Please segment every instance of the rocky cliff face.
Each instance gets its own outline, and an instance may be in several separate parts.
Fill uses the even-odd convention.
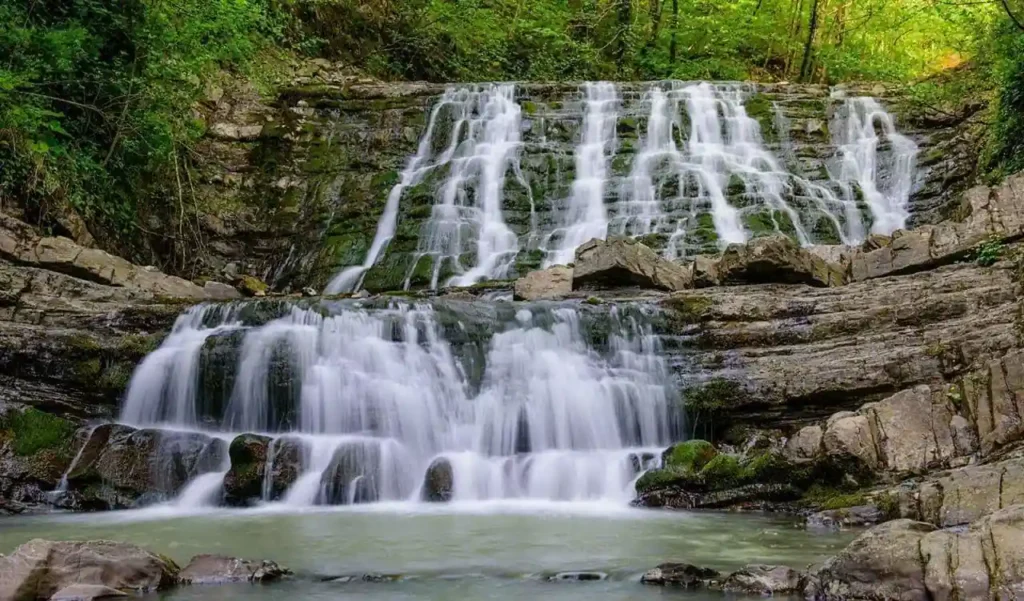
[[[314,72],[268,101],[243,91],[213,92],[204,107],[209,134],[198,150],[204,157],[198,192],[208,207],[202,223],[209,242],[204,254],[210,272],[249,272],[264,278],[279,289],[313,286],[320,289],[341,266],[361,264],[370,246],[389,193],[427,126],[431,110],[446,87],[440,85],[401,83],[383,85],[335,76],[329,67]],[[957,212],[958,198],[974,166],[972,138],[961,117],[941,117],[925,113],[895,91],[881,86],[856,86],[841,90],[809,85],[776,84],[746,88],[745,111],[758,122],[767,147],[791,171],[815,185],[829,185],[825,165],[836,154],[830,127],[842,95],[876,95],[895,115],[901,132],[919,144],[918,165],[911,198],[911,224],[934,223]],[[515,87],[515,100],[522,109],[522,147],[516,168],[506,176],[502,206],[508,227],[523,240],[512,274],[523,274],[540,264],[539,241],[529,239],[530,229],[556,222],[555,212],[572,192],[575,144],[579,141],[584,110],[582,89],[576,84],[524,84]],[[384,257],[366,276],[365,287],[372,291],[402,289],[407,277],[414,288],[430,284],[430,268],[419,260],[424,228],[446,171],[442,170],[402,193],[395,234]],[[610,177],[626,177],[648,131],[648,106],[643,104],[644,84],[620,84],[623,107],[616,122],[617,151],[610,164]],[[815,200],[798,186],[790,192],[799,212],[808,211],[807,228],[816,242],[833,244],[839,240],[831,222],[814,217]],[[709,213],[698,207],[683,245],[695,251],[715,249],[717,242]],[[773,232],[772,215],[747,209],[743,224],[757,236]],[[736,207],[748,206],[741,181],[729,182],[728,198]],[[658,250],[668,241],[667,233],[645,237],[645,243]],[[434,132],[439,153],[447,142],[445,131]],[[618,190],[607,190],[609,203]],[[782,231],[792,232],[782,219]]]

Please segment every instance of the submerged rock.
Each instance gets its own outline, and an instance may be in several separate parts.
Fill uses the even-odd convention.
[[[750,565],[730,574],[719,582],[715,583],[714,587],[729,592],[768,596],[791,594],[800,592],[803,588],[804,582],[804,576],[798,570],[785,566],[761,565]]]
[[[546,580],[555,582],[560,581],[572,581],[576,582],[591,581],[599,581],[608,579],[608,575],[602,572],[560,572],[546,577]]]
[[[692,287],[692,269],[668,261],[646,246],[632,239],[624,238],[614,238],[606,241],[593,239],[577,248],[572,276],[572,289],[636,287],[675,291]]]
[[[857,505],[857,506],[820,511],[807,517],[806,524],[808,528],[825,529],[840,529],[854,527],[860,527],[872,525],[885,521],[887,516],[880,508],[874,505]]]
[[[279,580],[291,574],[290,570],[268,560],[255,561],[219,555],[204,554],[193,557],[187,566],[178,574],[178,582],[182,584],[221,584],[239,582],[255,582],[264,583]]]
[[[454,477],[452,465],[448,459],[442,457],[434,460],[427,469],[424,480],[423,491],[423,500],[430,502],[447,502],[451,500],[454,486]]]
[[[664,563],[644,573],[641,577],[641,583],[655,585],[668,586],[679,586],[690,589],[706,587],[710,582],[719,577],[720,573],[714,570],[683,563]]]
[[[11,555],[0,557],[0,599],[7,601],[35,601],[47,599],[71,585],[93,585],[128,591],[153,591],[174,585],[179,568],[174,562],[129,543],[106,541],[51,541],[35,539],[18,547]]]
[[[565,266],[557,265],[547,269],[530,272],[517,280],[514,285],[514,299],[530,301],[539,300],[552,300],[564,298],[573,292],[573,269]]]

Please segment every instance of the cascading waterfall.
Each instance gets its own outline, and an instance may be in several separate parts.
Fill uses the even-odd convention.
[[[165,344],[140,365],[127,396],[122,418],[137,425],[203,431],[225,441],[242,432],[260,432],[276,438],[268,449],[263,486],[264,500],[271,500],[273,464],[288,444],[301,448],[302,472],[282,497],[285,505],[299,506],[392,500],[419,500],[429,466],[442,460],[452,467],[454,500],[527,498],[553,500],[630,499],[637,469],[682,431],[669,373],[640,308],[625,314],[612,306],[598,317],[601,340],[594,339],[578,305],[523,308],[477,352],[449,342],[448,337],[472,327],[446,311],[443,318],[431,305],[393,305],[375,310],[347,304],[306,308],[291,307],[285,315],[258,326],[240,326],[235,312],[198,307],[183,315]],[[234,388],[223,409],[203,398],[198,377],[205,350],[209,347],[227,343],[237,348]],[[228,463],[195,477],[179,496],[178,507],[192,507],[216,500]]]
[[[847,199],[854,198],[853,184],[858,186],[873,217],[871,233],[887,235],[905,227],[909,214],[908,202],[912,189],[918,147],[912,140],[898,133],[893,118],[873,97],[855,97],[845,99],[835,115],[832,129],[838,151],[834,178],[841,183]],[[887,181],[882,181],[882,162],[889,168]]]
[[[516,162],[520,144],[521,107],[514,100],[515,87],[509,83],[451,92],[461,100],[453,139],[465,127],[465,137],[459,143],[451,160],[450,172],[439,192],[430,217],[425,224],[417,259],[428,256],[434,261],[430,287],[437,288],[443,268],[447,267],[456,274],[449,283],[459,286],[469,285],[486,278],[500,278],[506,275],[519,249],[517,236],[505,223],[502,210],[503,193],[507,172],[511,169],[522,179]],[[463,262],[468,256],[475,262],[468,268]]]
[[[832,96],[839,104],[830,128],[797,109],[791,119],[786,100],[765,101],[753,84],[661,82],[631,88],[602,81],[581,86],[582,102],[573,97],[568,108],[537,112],[530,90],[505,83],[450,88],[435,103],[419,146],[388,197],[374,240],[363,264],[342,270],[327,289],[331,292],[355,290],[378,262],[395,233],[403,196],[430,201],[430,215],[421,226],[416,249],[403,264],[405,287],[463,285],[516,275],[524,268],[572,262],[575,249],[588,239],[610,235],[641,236],[671,259],[685,258],[773,232],[786,234],[802,245],[826,243],[859,244],[870,232],[887,233],[905,225],[914,181],[916,143],[896,131],[893,119],[875,99]],[[828,156],[807,161],[800,140],[789,135],[806,128],[832,132],[834,147]],[[569,171],[575,175],[556,196],[534,199],[538,179]],[[558,165],[571,147],[572,167]],[[617,130],[636,131],[634,139],[622,139]],[[767,143],[762,127],[774,130],[774,139]],[[524,172],[521,162],[533,158]]]
[[[555,248],[549,250],[544,266],[573,262],[575,249],[590,239],[597,238],[603,239],[607,236],[608,220],[605,204],[605,190],[609,176],[608,167],[608,155],[614,150],[619,99],[615,85],[608,82],[588,83],[584,86],[585,104],[581,140],[575,151],[575,177],[566,209],[560,218],[561,226],[549,234],[547,246]]]

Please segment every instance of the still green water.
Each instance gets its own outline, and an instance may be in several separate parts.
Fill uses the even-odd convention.
[[[275,508],[184,514],[173,508],[103,514],[26,516],[0,519],[0,553],[7,553],[30,538],[73,539],[110,539],[134,542],[183,562],[198,553],[218,553],[257,559],[271,559],[298,572],[296,581],[268,586],[191,587],[148,597],[177,601],[362,599],[371,601],[432,600],[517,600],[529,598],[611,601],[651,599],[666,595],[697,599],[721,599],[722,595],[689,593],[639,585],[641,572],[665,561],[682,561],[726,571],[750,563],[784,564],[801,568],[825,558],[852,540],[856,533],[826,533],[807,531],[792,521],[759,515],[644,511],[599,504],[515,503],[478,503],[435,508],[417,504],[384,504],[354,508],[298,512]],[[320,582],[325,577],[367,573],[402,576],[387,582]],[[602,581],[547,581],[547,576],[568,571],[598,571],[608,576]]]

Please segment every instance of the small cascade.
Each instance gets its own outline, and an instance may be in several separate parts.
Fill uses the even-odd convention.
[[[664,225],[666,217],[653,176],[662,168],[671,168],[680,157],[675,138],[676,133],[681,126],[679,120],[678,103],[670,102],[668,95],[659,87],[653,87],[644,96],[643,103],[649,106],[646,133],[642,139],[641,149],[634,159],[630,174],[623,188],[623,198],[618,204],[616,217],[611,220],[610,231],[616,235],[635,236],[647,235],[659,231]]]
[[[605,204],[605,190],[609,179],[608,166],[609,156],[614,152],[619,100],[615,85],[608,82],[588,83],[584,86],[585,104],[581,140],[575,151],[575,178],[572,185],[572,192],[564,212],[560,218],[561,226],[550,233],[546,245],[549,249],[543,266],[567,264],[573,261],[575,249],[588,240],[595,238],[603,239],[607,236],[608,220]]]
[[[514,99],[515,87],[511,83],[460,90],[454,93],[460,100],[456,130],[466,130],[452,157],[449,175],[438,192],[430,217],[424,226],[415,267],[424,256],[432,260],[431,288],[438,287],[442,273],[446,269],[453,274],[450,284],[464,286],[488,278],[502,278],[507,273],[519,249],[517,237],[504,222],[502,203],[506,177],[510,169],[522,180],[517,161],[520,144],[521,109]]]
[[[833,178],[839,183],[848,202],[852,205],[856,193],[853,187],[858,187],[871,213],[871,233],[887,235],[898,229],[904,228],[909,217],[909,198],[912,191],[918,148],[915,142],[897,132],[893,117],[872,97],[843,98],[841,91],[836,96],[843,101],[833,117],[832,130],[837,152],[836,165],[833,169]]]
[[[419,501],[429,466],[440,457],[452,465],[454,500],[529,498],[555,500],[628,499],[641,460],[669,443],[683,430],[669,370],[658,353],[658,338],[651,334],[642,306],[624,313],[614,306],[583,313],[578,305],[522,308],[481,347],[454,342],[480,326],[445,307],[397,304],[370,309],[347,303],[313,308],[292,307],[279,317],[259,326],[239,326],[229,311],[220,313],[227,323],[214,325],[195,317],[206,309],[197,307],[179,321],[179,328],[155,354],[179,356],[162,364],[182,364],[201,361],[192,347],[178,341],[206,336],[211,350],[221,344],[236,349],[235,387],[223,408],[196,396],[197,386],[135,377],[132,386],[151,385],[183,395],[180,400],[130,389],[124,410],[155,417],[152,424],[205,431],[199,424],[220,424],[210,433],[218,445],[247,430],[270,435],[262,481],[263,500],[275,499],[273,473],[285,446],[298,450],[300,470],[280,499],[283,504],[294,507],[379,501]],[[201,507],[217,501],[228,465],[203,467],[175,501],[177,507]],[[197,370],[165,369],[164,378],[197,378]],[[143,412],[136,405],[142,397],[160,406]],[[166,411],[188,401],[195,405],[191,411]],[[153,368],[144,362],[138,369],[147,373]]]
[[[69,483],[68,478],[81,461],[82,457],[85,452],[94,433],[100,425],[94,425],[88,429],[82,444],[75,455],[68,467],[64,472],[61,477],[56,488],[50,494],[54,497],[58,497],[67,491]]]

